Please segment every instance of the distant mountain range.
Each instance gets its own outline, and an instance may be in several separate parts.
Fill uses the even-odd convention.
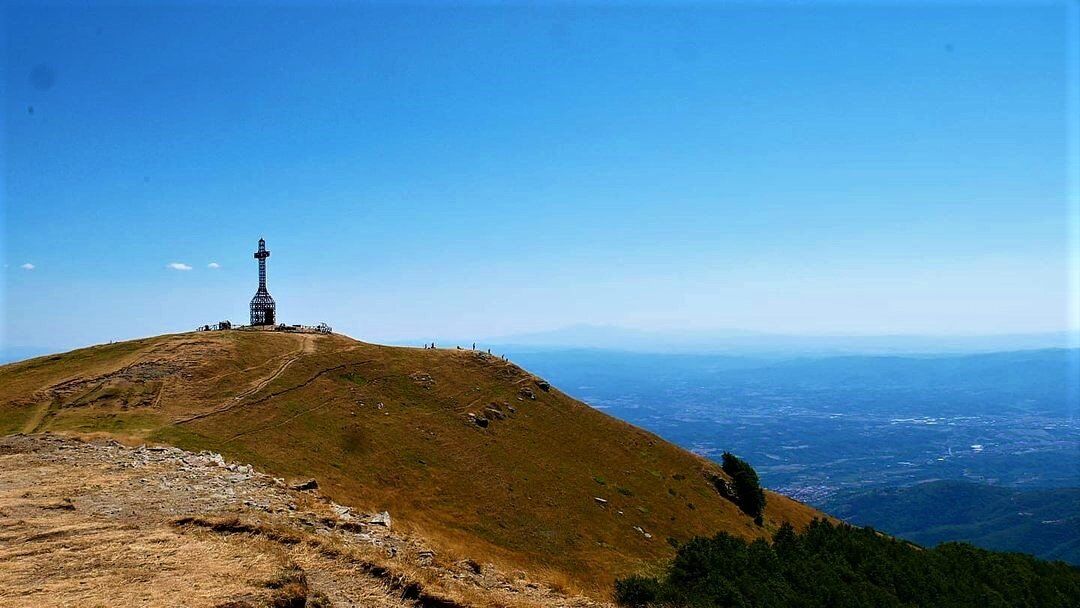
[[[608,325],[579,324],[550,330],[483,337],[444,336],[433,338],[439,346],[468,346],[472,344],[505,352],[584,349],[663,354],[709,354],[762,357],[910,354],[969,354],[1053,348],[1080,348],[1080,333],[1067,331],[986,335],[898,335],[786,334],[734,329],[694,329],[648,330]],[[0,346],[0,364],[67,350],[71,347],[11,346]],[[431,339],[402,338],[388,343],[413,346],[429,343]]]
[[[484,339],[483,343],[505,348],[539,348],[543,349],[590,348],[636,352],[757,355],[776,356],[809,355],[947,353],[978,353],[1034,349],[1074,347],[1080,345],[1080,334],[1066,331],[1037,333],[986,335],[795,335],[737,330],[643,330],[601,325],[576,325],[555,330],[507,335]]]
[[[569,388],[590,386],[589,395],[606,399],[651,393],[664,394],[670,408],[686,401],[672,396],[671,392],[685,386],[708,387],[720,395],[729,394],[734,386],[786,391],[787,395],[820,395],[821,390],[842,390],[854,399],[890,391],[891,398],[859,404],[858,410],[903,410],[910,415],[914,401],[923,402],[922,416],[946,409],[965,413],[992,408],[1019,410],[1043,409],[1064,415],[1076,407],[1080,380],[1080,349],[1049,349],[969,354],[798,356],[787,357],[745,356],[722,354],[663,354],[591,349],[549,349],[509,351],[513,359]]]
[[[867,525],[926,546],[933,546],[946,541],[964,541],[987,549],[1031,553],[1044,559],[1061,560],[1080,566],[1080,488],[1018,489],[957,481],[936,481],[900,488],[853,490],[834,495],[824,504],[826,511],[860,525]]]

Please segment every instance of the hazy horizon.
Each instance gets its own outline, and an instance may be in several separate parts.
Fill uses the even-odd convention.
[[[876,356],[893,355],[961,355],[1032,350],[1080,348],[1080,332],[1051,332],[1004,334],[786,334],[746,330],[716,328],[648,330],[622,326],[577,324],[542,331],[503,335],[457,336],[442,334],[430,336],[407,336],[378,341],[391,345],[414,346],[435,342],[443,348],[464,347],[509,349],[515,352],[577,350],[591,350],[661,355],[666,354],[786,357],[791,356],[828,357],[854,355]],[[72,343],[53,345],[6,345],[0,352],[0,364],[99,344],[95,342],[82,344]],[[119,337],[108,341],[119,341],[152,336],[148,334]],[[363,336],[351,336],[360,340],[373,341]]]
[[[4,157],[0,347],[62,348],[183,330],[224,319],[243,323],[256,285],[255,241],[267,238],[269,286],[283,323],[329,324],[370,342],[445,336],[513,336],[583,324],[659,329],[727,327],[785,335],[1012,335],[1080,330],[1077,146],[1078,84],[1075,5],[1053,2],[1039,5],[756,5],[316,6],[79,6],[6,3],[3,7]]]

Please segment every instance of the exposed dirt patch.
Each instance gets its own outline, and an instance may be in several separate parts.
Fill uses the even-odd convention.
[[[522,577],[510,579],[487,567],[482,570],[444,562],[422,542],[374,522],[390,521],[381,515],[360,513],[324,498],[316,490],[293,491],[283,481],[256,472],[249,466],[228,462],[212,452],[192,453],[175,448],[127,447],[112,441],[85,442],[49,434],[0,438],[0,606],[194,606],[347,606],[454,608],[469,606],[595,606],[585,599],[566,597]]]
[[[83,376],[59,382],[45,389],[49,397],[74,405],[87,405],[95,401],[93,393],[97,392],[111,384],[126,386],[145,384],[175,376],[187,379],[191,378],[193,370],[208,358],[226,355],[227,349],[219,342],[202,339],[186,339],[164,342],[152,348],[136,362],[114,371],[90,377]],[[156,392],[148,398],[140,400],[138,405],[150,405]]]
[[[58,383],[45,389],[49,398],[64,403],[65,407],[85,406],[105,401],[115,401],[124,406],[146,406],[154,403],[162,380],[179,373],[183,368],[177,363],[165,361],[148,361],[137,363],[107,374],[88,378],[77,378]]]

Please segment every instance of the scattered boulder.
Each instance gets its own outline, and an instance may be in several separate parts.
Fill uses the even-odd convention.
[[[200,455],[208,460],[210,464],[220,467],[225,467],[226,465],[225,461],[221,454],[209,451],[200,452]]]
[[[230,471],[236,473],[250,477],[254,474],[254,468],[250,465],[242,465],[240,464],[228,463],[225,468]]]
[[[471,559],[467,559],[457,563],[463,567],[467,570],[475,574],[481,574],[483,569],[481,565],[477,562]]]
[[[409,376],[412,381],[424,388],[431,388],[435,383],[433,377],[429,374],[420,371],[416,371]]]
[[[608,500],[598,497],[594,497],[594,501],[603,506],[607,505],[608,501]]]
[[[318,489],[318,482],[313,478],[291,484],[289,488],[293,490],[302,491],[314,490]]]
[[[242,502],[246,506],[269,512],[271,510],[270,506],[268,502],[264,500],[259,500],[246,499]]]
[[[387,511],[383,511],[373,516],[372,516],[368,523],[375,525],[380,525],[389,528],[391,527],[391,516]]]
[[[738,497],[733,484],[728,481],[717,474],[709,473],[707,477],[719,494],[726,499],[733,502],[737,501]]]
[[[490,420],[503,420],[506,418],[506,414],[502,412],[498,404],[492,404],[484,408],[484,417]]]
[[[540,378],[535,378],[535,382],[538,387],[545,392],[549,391],[551,387],[547,381]]]
[[[362,534],[367,531],[365,529],[366,524],[352,520],[346,520],[338,523],[337,527],[342,530],[357,534]]]
[[[534,392],[528,387],[522,387],[519,392],[520,396],[526,398],[530,400],[535,400],[536,396]]]

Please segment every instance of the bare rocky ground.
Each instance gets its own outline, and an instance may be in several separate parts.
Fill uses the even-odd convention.
[[[383,607],[546,606],[591,607],[600,605],[583,598],[565,596],[519,574],[508,576],[473,561],[453,562],[392,528],[391,514],[360,514],[320,496],[317,489],[299,490],[241,464],[225,462],[219,455],[207,452],[197,454],[170,447],[128,447],[107,439],[88,442],[52,434],[0,437],[0,606],[170,606],[226,608],[285,607]]]

